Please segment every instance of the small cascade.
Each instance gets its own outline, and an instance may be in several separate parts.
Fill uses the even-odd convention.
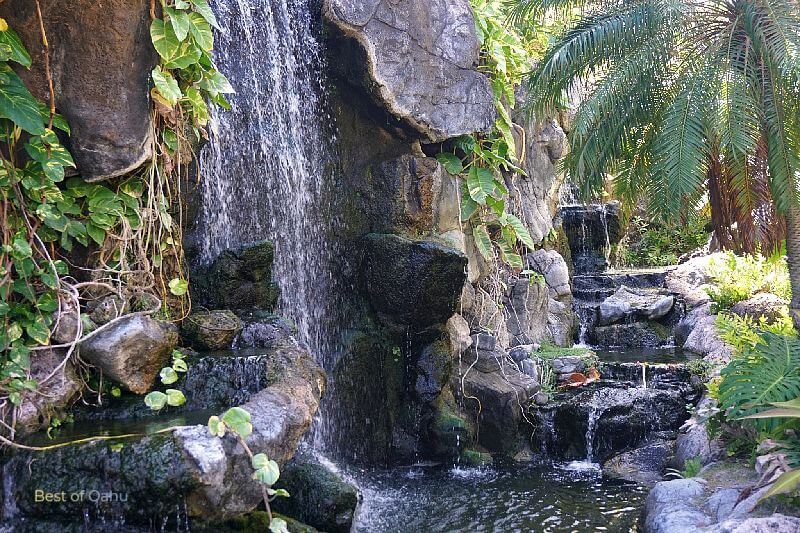
[[[599,395],[600,391],[595,391],[592,395],[589,404],[589,409],[585,436],[586,458],[583,460],[573,461],[567,465],[567,468],[573,470],[594,470],[599,469],[600,465],[595,462],[594,450],[598,421],[603,414],[604,408],[600,400]]]

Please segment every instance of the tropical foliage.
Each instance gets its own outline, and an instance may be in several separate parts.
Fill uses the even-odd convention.
[[[624,241],[617,250],[616,261],[620,266],[635,267],[648,267],[665,266],[677,264],[680,257],[707,244],[710,236],[706,226],[708,221],[703,217],[692,217],[683,225],[676,227],[667,227],[661,224],[654,223],[642,217],[636,216],[630,220]]]
[[[556,10],[581,8],[581,18],[558,38],[528,78],[531,110],[538,113],[553,112],[581,92],[585,95],[577,110],[570,136],[572,150],[564,165],[588,197],[603,190],[607,176],[612,176],[615,194],[633,204],[640,199],[647,200],[651,211],[670,223],[702,206],[708,194],[718,238],[722,244],[752,250],[761,242],[764,250],[778,246],[776,212],[786,214],[795,201],[800,127],[800,10],[795,0],[713,0],[702,2],[683,0],[514,0],[516,18],[526,20]]]
[[[736,303],[750,298],[760,292],[768,292],[776,295],[788,301],[791,296],[791,291],[788,268],[785,260],[781,255],[767,258],[759,254],[739,256],[729,252],[722,255],[715,255],[710,258],[706,272],[714,283],[706,290],[714,302],[714,312],[730,309]]]

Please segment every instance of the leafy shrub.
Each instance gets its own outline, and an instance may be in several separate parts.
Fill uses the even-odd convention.
[[[719,385],[719,400],[728,420],[738,419],[761,412],[775,402],[785,402],[800,396],[800,341],[795,337],[789,337],[767,332],[760,334],[760,339],[752,349],[744,345],[742,351],[737,353],[733,361],[721,371],[722,380]],[[775,430],[777,426],[776,421],[759,419],[753,422],[760,433],[768,433]]]
[[[700,472],[702,468],[702,464],[699,457],[694,457],[685,460],[682,475],[683,478],[689,478],[696,477]]]
[[[791,297],[791,290],[789,281],[788,268],[784,258],[767,258],[759,254],[754,255],[738,256],[729,252],[720,257],[716,256],[710,259],[707,272],[716,286],[706,290],[714,303],[713,312],[729,309],[736,303],[747,299],[760,292],[769,292],[789,301]]]
[[[724,313],[719,314],[716,321],[716,326],[721,338],[733,347],[736,353],[741,353],[745,351],[754,349],[762,339],[761,334],[768,333],[790,337],[797,334],[791,317],[787,309],[782,311],[779,317],[770,324],[763,316],[757,321],[750,317]]]
[[[617,253],[617,260],[622,266],[641,267],[651,267],[672,265],[677,263],[680,256],[705,245],[708,241],[710,234],[706,228],[707,220],[703,218],[697,218],[677,227],[667,227],[656,224],[639,217],[634,217],[629,224],[627,242]]]

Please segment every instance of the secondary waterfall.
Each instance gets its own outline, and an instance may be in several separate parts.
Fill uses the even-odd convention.
[[[230,96],[231,110],[214,109],[210,129],[211,140],[201,153],[202,199],[199,242],[202,262],[210,261],[223,250],[267,238],[275,244],[276,254],[273,275],[281,290],[280,311],[296,323],[298,338],[310,348],[319,362],[330,369],[337,318],[335,260],[337,254],[330,234],[337,224],[331,205],[333,159],[331,121],[324,99],[324,53],[316,32],[318,6],[316,0],[216,0],[213,6],[221,26],[214,56],[219,69],[228,76],[237,93]]]

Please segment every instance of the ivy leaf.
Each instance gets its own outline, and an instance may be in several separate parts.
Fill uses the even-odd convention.
[[[186,12],[169,7],[165,7],[164,9],[168,16],[176,37],[180,41],[184,41],[186,38],[190,30],[190,23],[189,16]]]
[[[168,285],[171,293],[176,296],[182,296],[186,294],[188,290],[188,282],[179,278],[175,278],[170,281]]]
[[[204,77],[200,82],[200,86],[203,90],[207,91],[212,98],[215,98],[221,94],[228,94],[235,93],[235,91],[226,77],[215,69],[212,73]]]
[[[30,245],[27,240],[22,237],[18,236],[14,240],[12,246],[12,256],[16,259],[22,259],[27,258],[32,256],[32,249]]]
[[[157,66],[153,70],[151,74],[154,84],[160,95],[168,102],[170,106],[174,106],[183,95],[177,82],[173,76],[169,71],[162,71],[161,67]]]
[[[174,389],[166,389],[167,404],[171,406],[176,407],[183,405],[186,401],[184,394],[180,390]]]
[[[0,45],[7,46],[10,50],[9,60],[16,62],[27,68],[30,68],[32,64],[31,58],[17,33],[6,25],[5,26],[5,30],[0,31]]]
[[[488,261],[492,261],[492,243],[486,227],[485,225],[478,225],[473,230],[473,235],[476,247],[480,254]]]
[[[244,439],[252,433],[251,416],[249,412],[239,407],[233,407],[224,413],[221,420],[234,432]]]
[[[263,467],[256,469],[252,478],[262,484],[269,486],[273,485],[278,481],[280,474],[279,465],[273,460],[268,460]]]
[[[213,49],[214,39],[212,30],[210,25],[200,13],[193,12],[188,15],[190,32],[198,46],[203,50],[208,52]]]
[[[151,410],[155,410],[157,411],[161,409],[166,406],[167,400],[167,395],[159,391],[153,391],[145,396],[144,402]]]
[[[208,425],[209,433],[213,436],[224,437],[226,430],[225,424],[222,422],[218,416],[212,416],[209,418]]]
[[[86,230],[91,239],[100,246],[102,246],[105,240],[106,235],[106,231],[102,228],[91,222],[86,223]]]
[[[28,90],[15,72],[6,64],[0,64],[0,118],[9,119],[22,129],[33,135],[42,135],[45,131],[42,118],[39,112],[38,102]]]
[[[188,103],[197,125],[203,126],[208,122],[209,116],[208,108],[200,92],[195,87],[191,87],[186,90],[186,100]]]
[[[464,169],[461,159],[451,153],[443,152],[436,155],[436,159],[442,164],[447,172],[454,175],[457,175],[462,173]]]
[[[269,525],[269,529],[270,533],[289,533],[288,524],[284,519],[277,517],[273,517]]]
[[[166,385],[172,384],[178,381],[179,377],[173,368],[169,367],[163,367],[160,372],[160,378],[162,383]]]
[[[194,6],[194,10],[202,16],[210,25],[219,30],[221,29],[213,12],[209,6],[207,0],[190,0]]]
[[[44,317],[40,317],[34,322],[30,323],[25,326],[25,330],[29,337],[30,337],[40,345],[44,345],[48,343],[50,338],[50,331],[44,322]]]
[[[491,195],[494,190],[494,176],[490,169],[474,166],[472,166],[467,177],[467,184],[470,196],[476,202],[481,205],[485,205],[487,196]]]
[[[178,39],[171,24],[166,24],[163,20],[155,19],[152,23],[150,28],[151,38],[154,47],[164,62],[164,66],[168,69],[176,68],[181,69],[186,68],[195,63],[200,59],[202,52],[194,43],[187,40],[182,42]]]
[[[186,363],[183,359],[176,359],[173,363],[172,369],[177,372],[181,372],[184,373],[188,371],[188,367]]]
[[[267,466],[269,460],[266,454],[260,453],[253,456],[251,462],[253,469],[257,470]]]
[[[525,246],[531,250],[535,250],[536,245],[527,229],[520,219],[511,214],[507,214],[505,218],[507,223],[515,230],[517,237]]]

